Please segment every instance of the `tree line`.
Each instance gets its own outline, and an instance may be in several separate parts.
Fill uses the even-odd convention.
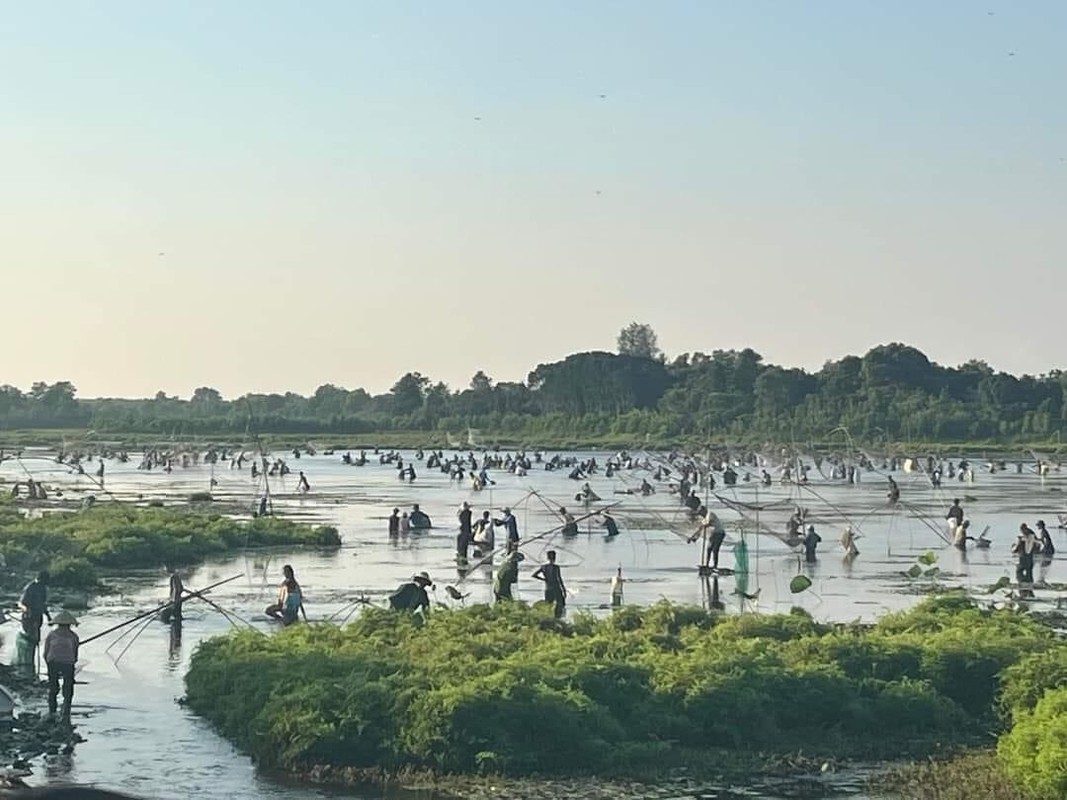
[[[863,441],[1032,441],[1058,439],[1067,427],[1067,375],[1057,369],[1041,376],[1018,376],[996,371],[980,360],[954,367],[939,366],[915,348],[899,343],[877,346],[861,356],[847,356],[812,372],[769,364],[753,349],[685,353],[668,360],[658,349],[652,329],[640,325],[641,331],[619,334],[619,352],[582,352],[534,368],[523,382],[495,382],[481,370],[459,391],[416,372],[404,373],[384,395],[325,383],[309,397],[296,394],[248,394],[228,401],[214,388],[199,387],[188,400],[159,393],[147,399],[79,399],[72,383],[36,383],[27,391],[0,385],[0,427],[6,429],[90,428],[98,432],[175,435],[322,434],[371,434],[398,431],[434,431],[439,442],[447,431],[457,438],[473,427],[490,440],[537,442],[560,437],[662,443],[684,439],[746,441],[819,441],[841,426]]]

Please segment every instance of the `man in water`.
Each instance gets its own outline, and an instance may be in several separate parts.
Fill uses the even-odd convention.
[[[951,520],[951,530],[954,532],[963,522],[965,516],[959,499],[954,499],[946,515],[946,520]]]
[[[472,525],[472,511],[468,502],[463,502],[458,514],[459,526],[459,533],[457,536],[457,559],[463,562],[467,561],[469,547],[472,541],[473,534]]]
[[[409,520],[411,528],[420,530],[425,529],[429,529],[433,526],[431,520],[427,514],[420,510],[419,504],[413,504],[413,510],[409,516]]]
[[[967,547],[967,541],[974,538],[969,535],[970,520],[964,520],[962,524],[958,525],[954,531],[952,540],[953,546],[962,551],[965,551]]]
[[[46,616],[51,623],[52,619],[48,609],[48,592],[49,572],[41,570],[35,579],[25,587],[18,605],[22,612],[21,623],[23,629],[30,641],[32,648],[36,648],[40,642],[42,623]]]
[[[841,538],[841,545],[845,552],[845,557],[849,559],[853,558],[859,554],[858,548],[855,543],[856,539],[856,535],[851,525],[845,528]]]
[[[611,539],[619,535],[619,529],[614,517],[608,512],[604,511],[600,513],[603,519],[602,524],[606,531],[606,538]]]
[[[505,527],[507,534],[507,541],[509,546],[519,542],[519,534],[517,524],[517,520],[508,506],[503,509],[503,518],[499,520],[493,520],[493,524],[498,527]]]
[[[1037,534],[1041,547],[1041,553],[1043,558],[1050,559],[1054,557],[1055,553],[1055,547],[1050,534],[1046,527],[1046,523],[1042,520],[1038,520],[1036,524],[1037,526]]]
[[[182,621],[182,609],[185,590],[182,578],[177,568],[170,570],[168,599],[169,603],[161,613],[160,618],[164,623],[180,626]]]
[[[533,573],[532,577],[545,582],[545,602],[553,604],[555,617],[562,618],[565,612],[566,590],[562,577],[560,568],[556,563],[556,553],[553,549],[546,553],[548,563],[541,566]]]
[[[472,538],[474,546],[474,557],[479,559],[492,553],[495,548],[495,531],[493,522],[489,511],[485,511],[480,519],[474,523]]]
[[[297,490],[303,493],[310,492],[311,487],[307,478],[303,471],[300,471],[298,483]]]
[[[430,601],[426,588],[434,585],[427,572],[423,571],[414,575],[410,581],[403,584],[389,597],[390,608],[395,611],[422,612],[425,616],[430,610]]]
[[[519,564],[525,557],[517,548],[517,542],[508,541],[507,552],[501,565],[498,569],[494,581],[494,596],[497,601],[513,600],[512,587],[517,583],[519,572]]]
[[[64,609],[49,623],[58,626],[45,638],[43,656],[48,672],[48,707],[50,715],[57,712],[57,700],[60,689],[59,685],[62,678],[62,693],[63,697],[62,718],[69,721],[74,690],[74,669],[78,658],[79,638],[70,628],[78,624],[76,618]]]
[[[724,527],[717,515],[707,508],[701,526],[701,533],[707,532],[709,537],[707,550],[704,562],[705,566],[710,566],[713,570],[717,571],[719,567],[719,560],[720,550],[726,535]]]
[[[813,525],[809,525],[805,536],[803,540],[803,544],[805,551],[805,560],[809,563],[813,563],[817,561],[816,554],[816,548],[821,541],[821,537],[817,533]]]
[[[899,487],[892,476],[887,476],[888,484],[888,489],[887,496],[890,504],[894,504],[900,499],[900,491]]]
[[[1012,547],[1012,553],[1018,556],[1017,573],[1017,579],[1019,583],[1033,583],[1034,555],[1040,551],[1040,543],[1033,530],[1024,523],[1020,525],[1018,538]]]
[[[394,508],[392,514],[389,518],[388,523],[388,533],[390,538],[396,538],[400,532],[400,512],[398,508]]]
[[[563,521],[563,526],[561,532],[563,536],[570,537],[577,536],[579,532],[577,524],[573,515],[568,512],[565,508],[561,507],[558,512]]]

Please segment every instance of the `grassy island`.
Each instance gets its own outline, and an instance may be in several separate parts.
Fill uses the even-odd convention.
[[[288,545],[336,546],[341,543],[337,530],[331,527],[314,527],[275,517],[242,520],[190,508],[144,507],[121,503],[104,503],[79,511],[54,510],[31,519],[9,502],[0,503],[0,551],[11,580],[17,583],[25,574],[43,568],[50,569],[55,585],[80,590],[96,589],[101,575],[128,570],[192,564],[210,557],[249,548]]]
[[[835,759],[922,757],[991,742],[990,731],[1005,732],[1001,754],[1008,767],[1042,749],[1042,733],[1024,734],[1063,703],[1045,691],[1067,675],[1067,651],[1050,628],[1017,611],[980,609],[962,595],[929,599],[910,612],[889,615],[873,626],[820,624],[805,615],[723,617],[663,602],[647,609],[625,608],[604,620],[582,615],[570,622],[555,621],[549,612],[515,603],[436,613],[428,620],[372,609],[344,629],[326,625],[294,626],[272,637],[240,631],[201,644],[186,679],[188,705],[265,766],[298,773],[347,777],[409,771],[447,773],[627,775],[678,766],[717,768],[732,760],[799,752]],[[1063,762],[1049,757],[1045,770],[1064,770]],[[1045,792],[1045,784],[1033,779],[1035,793]]]

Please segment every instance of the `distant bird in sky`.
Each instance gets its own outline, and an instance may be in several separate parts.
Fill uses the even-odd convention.
[[[1008,54],[1008,56],[1014,56],[1017,54],[1013,51],[1009,51]]]
[[[600,94],[599,97],[601,99],[606,99],[607,95],[605,94]]]
[[[478,116],[476,116],[472,118],[476,121],[481,121],[482,119],[482,117]]]
[[[164,252],[160,252],[159,251],[158,256],[164,256],[165,254]]]

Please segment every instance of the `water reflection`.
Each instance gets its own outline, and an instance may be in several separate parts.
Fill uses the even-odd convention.
[[[170,634],[167,666],[169,671],[173,672],[179,669],[181,665],[182,657],[181,647],[182,641],[182,617],[179,615],[173,618],[170,625]]]

